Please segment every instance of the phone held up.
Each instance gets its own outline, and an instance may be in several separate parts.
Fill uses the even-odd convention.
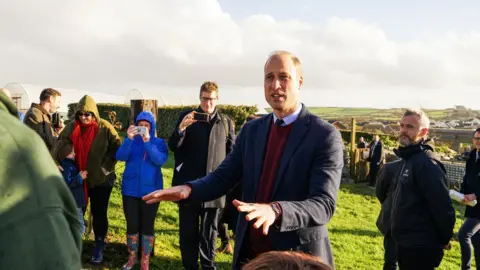
[[[147,131],[146,128],[147,127],[141,126],[136,126],[136,128],[137,134],[141,135],[145,135]]]
[[[194,115],[194,120],[204,122],[209,122],[210,120],[210,115],[205,113],[202,113],[194,111],[193,117]]]

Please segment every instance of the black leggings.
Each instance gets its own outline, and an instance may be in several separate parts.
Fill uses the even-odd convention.
[[[92,222],[94,234],[96,239],[100,238],[103,239],[105,238],[108,230],[108,218],[107,213],[109,200],[113,186],[104,186],[99,186],[92,188],[88,189],[88,194],[90,199],[91,207],[91,211],[93,220]]]
[[[159,203],[152,204],[148,204],[140,198],[138,198],[127,196],[123,196],[123,207],[126,220],[127,224],[127,234],[132,234],[141,233],[147,235],[154,235],[154,223],[157,212],[158,211]]]

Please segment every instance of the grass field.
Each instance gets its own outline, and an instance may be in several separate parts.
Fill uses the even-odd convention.
[[[335,215],[329,225],[329,230],[337,269],[364,269],[369,270],[382,269],[383,257],[383,238],[377,229],[375,223],[380,207],[379,203],[374,196],[374,191],[361,184],[343,184],[339,193],[337,208]],[[124,165],[120,162],[117,166],[118,180],[111,197],[109,208],[109,220],[110,224],[105,253],[105,261],[103,265],[94,267],[88,264],[93,248],[91,237],[84,241],[83,259],[85,263],[84,269],[120,269],[127,257],[127,253],[125,245],[125,233],[126,225],[122,208],[121,194],[119,189],[121,173]],[[177,206],[173,203],[166,202],[161,204],[155,224],[156,233],[155,254],[151,261],[151,269],[182,269],[179,247]],[[439,269],[459,269],[460,253],[458,241],[454,240],[452,250],[448,251]],[[173,162],[171,157],[163,169],[165,185],[167,188],[171,183]],[[220,254],[215,258],[220,269],[229,269],[232,256]],[[463,210],[458,206],[457,221],[455,232],[457,232],[463,220],[460,214]]]

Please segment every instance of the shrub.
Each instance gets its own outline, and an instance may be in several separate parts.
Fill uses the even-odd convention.
[[[125,131],[130,124],[131,116],[131,109],[129,105],[122,104],[98,103],[97,107],[99,111],[100,117],[114,124],[118,131]],[[157,133],[158,137],[169,138],[174,128],[180,113],[188,109],[194,109],[199,105],[187,105],[183,106],[163,106],[158,108],[157,129]],[[218,105],[217,107],[219,111],[229,116],[233,121],[237,132],[250,114],[254,114],[258,111],[256,106],[245,106],[223,105]],[[73,120],[75,110],[77,103],[68,104],[68,115],[69,121]]]
[[[130,124],[131,112],[130,106],[124,104],[102,103],[98,103],[97,106],[101,118],[102,118],[108,121],[114,125],[118,131],[125,131]],[[74,118],[75,109],[78,103],[72,103],[68,105],[68,115],[69,121],[72,121]]]

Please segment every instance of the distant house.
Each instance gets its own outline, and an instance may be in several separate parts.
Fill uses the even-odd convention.
[[[475,119],[470,119],[470,120],[463,123],[463,127],[476,127],[480,125],[480,120],[477,118],[473,118]]]
[[[392,124],[394,123],[390,124],[385,125],[385,126],[384,130],[386,134],[388,134],[392,135],[400,131],[400,125],[397,123]]]
[[[377,122],[370,122],[372,123],[365,124],[363,127],[362,132],[373,133],[383,133],[384,131],[385,126],[383,123]]]
[[[432,129],[433,128],[437,128],[446,129],[452,128],[449,124],[443,121],[435,121],[431,122],[431,124]]]
[[[348,126],[344,124],[343,125],[340,121],[336,120],[328,120],[328,122],[334,126],[339,130],[344,130],[348,129]]]
[[[384,124],[380,122],[372,122],[363,126],[362,131],[361,129],[362,132],[371,133],[380,133],[384,134],[393,135],[397,132],[399,131],[400,127],[398,123],[394,123]]]

